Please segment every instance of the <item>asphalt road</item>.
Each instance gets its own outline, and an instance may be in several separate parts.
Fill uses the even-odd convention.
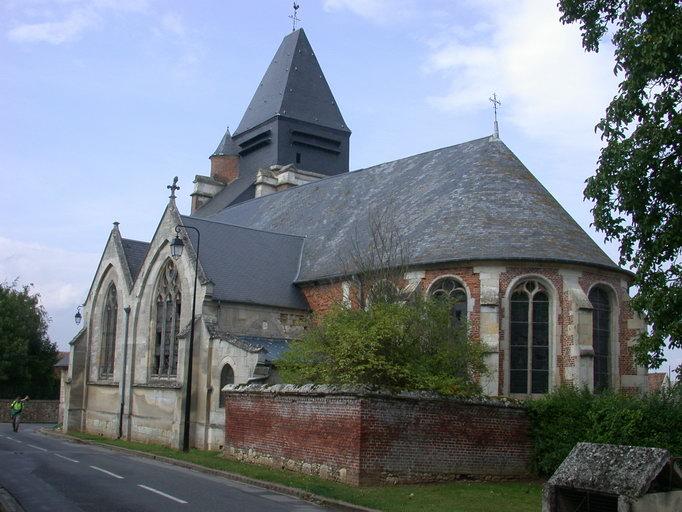
[[[68,512],[75,511],[132,511],[136,512],[159,511],[167,512],[182,511],[237,511],[310,512],[328,510],[302,500],[257,487],[201,473],[161,462],[108,450],[97,446],[79,444],[43,435],[36,431],[44,426],[22,424],[19,433],[13,433],[10,424],[4,423],[0,425],[0,486],[6,489],[27,512],[50,511]]]

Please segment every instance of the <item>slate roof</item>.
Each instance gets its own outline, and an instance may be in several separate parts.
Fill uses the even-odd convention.
[[[404,242],[410,247],[409,263],[415,265],[454,261],[498,260],[523,260],[580,263],[617,270],[618,266],[610,259],[507,147],[501,140],[487,137],[416,155],[353,172],[324,179],[228,207],[206,218],[217,222],[306,237],[297,283],[348,274],[348,258],[354,244],[365,248],[369,242],[369,216],[388,211]],[[245,250],[242,257],[252,258]]]
[[[248,336],[242,335],[236,337],[243,342],[247,343],[252,346],[261,347],[265,352],[264,362],[268,363],[276,361],[288,350],[289,344],[289,340],[282,338],[273,338],[254,336]]]
[[[181,216],[183,224],[197,228],[201,234],[199,260],[206,275],[214,285],[213,299],[234,302],[259,304],[303,310],[309,309],[300,290],[293,283],[298,271],[301,249],[304,241],[302,237],[273,233],[219,223],[185,216]],[[187,231],[196,248],[196,235],[193,230]]]
[[[69,359],[70,353],[68,352],[58,352],[59,358],[57,362],[54,366],[54,367],[61,368],[68,368],[69,364]]]
[[[225,133],[218,146],[214,152],[211,156],[234,156],[239,154],[239,148],[232,138],[228,127]]]
[[[193,213],[192,217],[207,218],[224,209],[227,205],[251,199],[255,196],[255,186],[256,170],[248,170],[243,173],[241,168],[239,177],[219,192],[209,201],[199,209]]]
[[[289,340],[282,338],[278,338],[244,335],[235,335],[227,331],[221,330],[215,322],[206,321],[205,324],[211,338],[224,340],[248,352],[258,352],[262,353],[262,362],[267,363],[273,362],[279,359],[289,346]],[[185,336],[189,330],[189,325],[185,330],[181,331],[181,336]]]
[[[285,37],[271,62],[244,115],[236,131],[235,136],[279,115],[345,131],[349,131],[303,29],[298,29]]]
[[[626,496],[630,498],[638,498],[647,493],[651,484],[671,460],[670,453],[665,449],[588,443],[578,443],[548,481],[547,486],[558,486]],[[679,470],[675,468],[675,478],[679,481],[680,475]]]
[[[122,238],[121,240],[126,260],[130,270],[133,281],[135,280],[141,268],[149,246],[148,242],[139,241],[135,240]]]

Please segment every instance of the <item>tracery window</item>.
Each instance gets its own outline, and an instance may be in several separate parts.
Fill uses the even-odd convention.
[[[453,301],[453,323],[456,325],[467,319],[467,294],[465,289],[462,284],[455,279],[450,277],[446,277],[439,280],[431,286],[430,293],[431,297],[436,298],[444,298]]]
[[[115,354],[116,329],[117,319],[117,295],[115,285],[112,283],[109,287],[106,294],[105,299],[102,318],[102,335],[100,351],[100,359],[99,374],[100,378],[111,378],[113,374]]]
[[[156,312],[154,352],[152,362],[152,375],[158,377],[169,377],[177,375],[178,344],[177,335],[180,327],[181,295],[176,266],[169,260],[162,271],[156,292]]]
[[[373,304],[382,303],[390,303],[399,302],[401,298],[400,291],[396,285],[387,279],[383,279],[373,284],[368,292],[366,301],[368,306]]]
[[[549,294],[541,284],[533,280],[528,280],[516,286],[511,296],[510,353],[510,393],[530,394],[547,393],[549,385]]]
[[[609,372],[609,346],[611,335],[611,307],[608,294],[603,288],[598,287],[594,287],[590,292],[588,297],[593,307],[593,338],[594,360],[593,374],[594,378],[594,391],[608,390],[610,377]]]
[[[220,379],[219,402],[219,407],[224,409],[224,405],[225,400],[222,391],[223,387],[229,384],[234,384],[234,373],[232,368],[229,364],[225,364],[221,371]]]

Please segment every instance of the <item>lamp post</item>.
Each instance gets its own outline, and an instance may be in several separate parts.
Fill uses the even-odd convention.
[[[199,259],[200,233],[198,229],[192,226],[176,225],[175,230],[177,235],[170,245],[172,258],[177,259],[181,257],[184,247],[184,243],[179,234],[182,229],[193,229],[197,234],[196,257],[195,266],[192,308],[188,354],[187,375],[187,381],[184,408],[184,421],[183,444],[182,448],[184,452],[189,452],[190,430],[190,420],[191,398],[193,360],[193,350],[195,327],[195,311],[197,288],[198,264]]]

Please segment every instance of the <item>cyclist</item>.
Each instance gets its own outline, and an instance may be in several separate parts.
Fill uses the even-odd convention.
[[[14,432],[17,432],[19,427],[20,419],[24,407],[24,403],[30,398],[26,395],[24,398],[18,397],[10,404],[12,424]]]

